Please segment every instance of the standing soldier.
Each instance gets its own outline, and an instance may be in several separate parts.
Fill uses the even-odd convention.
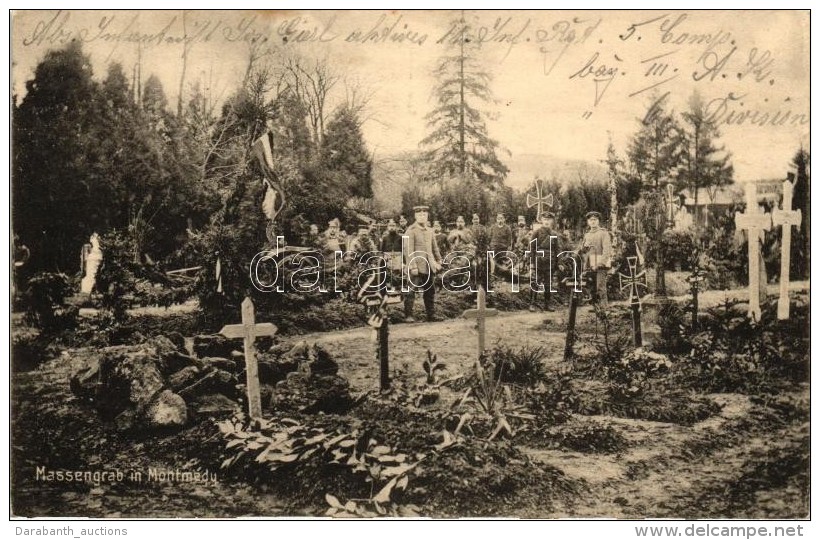
[[[441,267],[441,257],[433,230],[427,226],[429,206],[421,205],[414,207],[415,222],[407,228],[403,236],[406,237],[404,254],[405,262],[408,267],[410,290],[405,299],[405,322],[414,322],[413,313],[413,307],[415,299],[415,291],[422,290],[427,322],[435,321],[434,306],[435,291],[434,282],[434,275]]]
[[[506,224],[505,217],[502,213],[498,213],[496,220],[496,224],[490,228],[490,239],[489,246],[490,250],[495,252],[497,257],[500,252],[507,251],[511,251],[513,244],[513,233],[511,227]],[[495,264],[495,256],[491,262],[491,273],[495,273],[496,264]],[[515,270],[511,268],[511,271]]]
[[[586,213],[589,230],[585,233],[580,251],[584,258],[584,270],[592,270],[595,282],[592,294],[593,302],[606,307],[608,302],[606,280],[608,270],[611,266],[612,250],[609,232],[600,226],[601,213],[593,211]]]
[[[530,252],[531,270],[537,272],[535,283],[543,285],[543,309],[550,312],[554,311],[551,301],[552,278],[558,267],[558,260],[557,255],[563,251],[561,238],[555,226],[555,217],[552,212],[544,211],[538,217],[536,228],[533,232],[533,237],[536,241],[535,250]],[[530,310],[535,311],[534,304],[538,293],[533,289],[530,299]],[[543,252],[543,256],[536,252],[539,251]]]
[[[400,280],[402,265],[402,235],[398,232],[395,220],[390,219],[387,224],[387,230],[382,237],[380,241],[379,248],[384,254],[389,272],[391,276],[391,283],[396,284],[396,275]]]

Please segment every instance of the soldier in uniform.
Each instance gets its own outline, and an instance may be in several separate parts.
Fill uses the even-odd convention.
[[[552,212],[544,211],[538,217],[532,236],[536,241],[535,251],[530,252],[530,264],[533,271],[537,268],[536,282],[544,287],[543,298],[543,309],[550,312],[554,311],[551,301],[552,278],[558,268],[558,260],[557,255],[563,251],[561,237],[555,227],[555,217]],[[530,310],[535,311],[534,303],[537,297],[537,292],[532,290],[530,300]],[[536,251],[543,251],[543,257]]]
[[[407,228],[404,234],[406,241],[404,256],[405,263],[408,267],[411,292],[405,297],[405,322],[414,322],[413,313],[413,307],[415,299],[415,291],[422,290],[427,321],[435,321],[434,306],[435,291],[434,282],[434,275],[441,267],[441,257],[434,232],[427,224],[429,207],[422,205],[414,207],[415,222]]]
[[[585,234],[579,252],[583,255],[584,269],[593,272],[595,282],[592,294],[592,301],[605,307],[608,303],[606,280],[608,271],[611,266],[612,250],[609,232],[600,226],[601,213],[592,211],[586,214],[587,222],[589,229]]]
[[[511,251],[513,246],[513,235],[512,228],[506,224],[505,217],[502,213],[498,213],[496,220],[496,224],[491,227],[490,232],[490,236],[489,249],[495,252],[497,257],[500,252],[507,251]],[[491,269],[491,274],[495,273],[496,266],[495,257],[490,261]]]
[[[402,235],[398,232],[395,220],[390,219],[387,224],[387,230],[383,235],[380,241],[379,248],[384,255],[389,273],[391,277],[390,281],[394,286],[401,281],[402,259]]]

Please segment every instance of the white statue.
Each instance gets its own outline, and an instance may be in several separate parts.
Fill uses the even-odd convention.
[[[96,280],[96,274],[103,259],[102,251],[100,245],[99,235],[95,232],[90,237],[91,250],[85,260],[84,275],[81,282],[81,292],[85,294],[90,294],[94,288]]]

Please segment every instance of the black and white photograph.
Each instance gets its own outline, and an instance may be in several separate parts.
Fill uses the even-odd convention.
[[[10,10],[10,513],[17,536],[56,534],[58,524],[28,521],[33,518],[106,520],[100,534],[89,521],[71,522],[73,537],[126,535],[133,519],[250,518],[365,519],[712,520],[702,535],[679,522],[664,530],[630,524],[627,536],[732,536],[728,520],[752,520],[756,529],[741,536],[802,536],[810,511],[810,10],[71,10]]]

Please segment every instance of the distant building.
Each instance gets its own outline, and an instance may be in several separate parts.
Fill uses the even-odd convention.
[[[745,199],[744,184],[736,183],[713,190],[711,196],[707,188],[699,188],[697,195],[697,204],[696,204],[693,190],[686,188],[679,193],[680,202],[692,216],[694,224],[707,225],[716,216],[722,214],[735,205],[744,203]],[[756,188],[758,202],[769,209],[778,205],[782,195],[782,187],[783,179],[761,179],[752,181]]]

